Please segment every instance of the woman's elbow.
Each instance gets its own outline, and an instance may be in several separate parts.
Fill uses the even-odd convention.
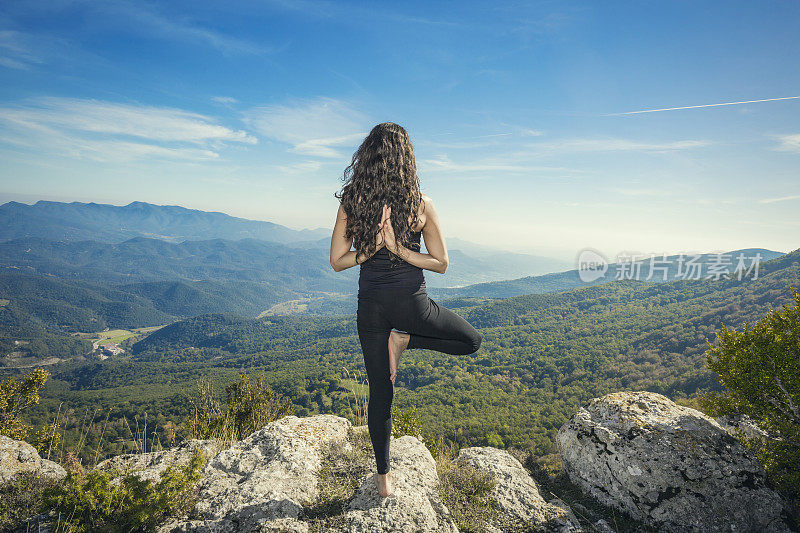
[[[440,267],[438,272],[442,274],[444,274],[449,266],[449,262],[446,258],[445,260],[440,261]]]

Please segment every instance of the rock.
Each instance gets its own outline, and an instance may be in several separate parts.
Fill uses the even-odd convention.
[[[117,474],[125,472],[134,473],[140,478],[150,480],[156,483],[161,482],[161,474],[171,465],[182,466],[188,463],[195,449],[199,449],[208,460],[220,450],[220,445],[210,440],[191,440],[178,447],[156,452],[119,455],[103,461],[94,467],[94,470]]]
[[[0,483],[11,479],[17,474],[23,472],[38,472],[40,476],[56,480],[63,479],[66,475],[65,469],[55,462],[41,458],[36,449],[26,442],[12,439],[4,436],[0,436]]]
[[[768,433],[763,430],[745,413],[740,415],[728,415],[714,418],[723,428],[735,437],[740,433],[747,439],[754,439],[767,440],[769,437]]]
[[[263,531],[287,531],[306,532],[309,526],[298,519],[304,505],[310,505],[317,497],[317,472],[321,464],[321,447],[332,441],[347,441],[347,432],[351,424],[346,418],[332,415],[319,415],[300,418],[292,414],[271,423],[213,457],[203,470],[203,478],[199,485],[199,501],[193,513],[198,519],[171,522],[160,529],[161,532],[194,531],[210,532]]]
[[[368,475],[363,481],[347,508],[343,520],[344,526],[337,530],[344,532],[404,531],[458,533],[458,529],[453,521],[447,508],[440,500],[437,490],[439,480],[434,459],[425,445],[415,437],[407,435],[391,440],[390,445],[391,452],[390,468],[394,476],[394,496],[382,499],[378,493],[374,474]]]
[[[521,526],[532,525],[539,530],[566,532],[582,531],[580,524],[567,504],[556,498],[548,504],[542,497],[534,480],[520,462],[507,451],[492,447],[471,447],[461,449],[455,461],[460,464],[466,464],[490,473],[494,476],[496,483],[493,493],[503,519]],[[504,529],[498,524],[491,524],[495,530]]]
[[[598,519],[593,525],[595,530],[600,533],[616,533],[616,531],[609,525],[607,521],[603,519]]]
[[[765,485],[765,472],[746,448],[713,419],[694,409],[677,405],[661,394],[646,392],[617,392],[593,399],[579,410],[558,432],[557,441],[561,451],[563,467],[570,479],[584,491],[603,503],[626,512],[634,518],[664,531],[761,531],[782,532],[790,530],[782,520],[783,504],[781,497]]]

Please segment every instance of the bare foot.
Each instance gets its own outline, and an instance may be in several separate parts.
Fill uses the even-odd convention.
[[[389,497],[394,495],[393,484],[393,476],[390,470],[385,474],[376,474],[376,483],[379,493],[381,497]]]
[[[407,333],[403,333],[393,330],[390,333],[388,344],[389,350],[389,358],[390,380],[394,384],[398,368],[401,355],[408,345],[411,336]]]

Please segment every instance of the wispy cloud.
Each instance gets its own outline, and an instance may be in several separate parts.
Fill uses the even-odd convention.
[[[409,15],[392,10],[383,9],[380,3],[368,3],[355,9],[341,2],[322,0],[271,0],[268,4],[283,9],[298,12],[317,18],[335,18],[347,22],[358,22],[363,20],[376,21],[385,21],[432,26],[459,26],[460,24],[454,21],[433,19],[421,16],[417,14]]]
[[[609,191],[626,196],[638,197],[649,196],[666,196],[671,195],[671,192],[665,188],[646,188],[624,187],[610,188]]]
[[[0,31],[0,65],[10,68],[21,70],[28,70],[32,64],[41,63],[42,60],[34,49],[26,34],[19,32],[8,30]]]
[[[796,200],[800,199],[800,195],[791,195],[787,196],[759,200],[759,203],[765,204],[781,202],[788,201]]]
[[[215,103],[217,103],[225,105],[232,105],[238,103],[238,101],[236,98],[223,96],[216,96],[211,98]]]
[[[0,121],[7,133],[0,141],[36,150],[40,152],[99,161],[127,161],[153,157],[189,160],[194,159],[213,159],[219,156],[218,150],[229,143],[255,144],[256,138],[244,131],[231,129],[216,123],[212,118],[179,109],[83,99],[45,97],[30,100],[19,105],[0,107]]]
[[[604,114],[603,116],[614,116],[638,114],[690,109],[737,105],[744,104],[785,100],[800,99],[800,96],[789,96],[791,97],[786,97],[763,99],[744,101],[729,102],[697,105],[677,107],[654,109],[642,110],[625,112]]]
[[[645,142],[621,138],[589,139],[579,138],[575,139],[565,139],[531,144],[527,147],[538,152],[604,152],[627,151],[650,152],[665,152],[698,148],[708,146],[713,143],[705,140],[684,140],[664,142]]]
[[[369,123],[367,117],[347,103],[333,98],[321,97],[313,99],[296,100],[283,104],[256,107],[246,112],[244,119],[249,126],[267,138],[289,145],[289,150],[295,153],[320,157],[340,158],[344,156],[339,147],[356,145],[358,140],[367,134]]]
[[[279,165],[274,168],[284,174],[306,174],[310,172],[315,172],[322,167],[322,162],[318,161],[303,161],[303,162],[287,165]]]
[[[210,46],[226,53],[261,54],[275,52],[274,48],[266,46],[229,35],[219,31],[193,22],[183,17],[179,19],[175,17],[171,17],[151,5],[141,2],[122,2],[92,4],[93,9],[111,15],[107,20],[124,20],[124,28],[128,31],[135,31],[146,36],[155,37],[175,41],[182,41]]]
[[[580,172],[573,169],[556,166],[544,166],[526,163],[522,161],[509,160],[508,158],[490,158],[468,159],[460,161],[453,161],[448,155],[442,154],[433,158],[420,160],[419,165],[421,170],[425,172],[458,172],[462,173],[477,172],[502,172],[511,173],[552,172],[565,173]]]
[[[159,3],[130,0],[117,0],[113,2],[101,2],[90,0],[53,0],[45,2],[19,2],[16,10],[24,16],[35,14],[54,17],[62,16],[79,21],[72,38],[94,34],[135,35],[143,38],[185,43],[213,48],[225,54],[270,54],[283,49],[285,45],[277,46],[235,36],[210,25],[193,20],[190,14],[191,10],[181,10],[169,2]],[[13,14],[9,13],[9,18],[13,18]]]
[[[426,159],[421,161],[420,168],[425,171],[442,172],[482,172],[493,171],[516,172],[524,172],[532,169],[525,165],[509,164],[497,163],[484,161],[454,162],[445,154],[433,159]]]
[[[796,152],[800,153],[800,134],[790,134],[788,135],[779,135],[773,137],[777,138],[780,144],[776,147],[773,148],[773,150],[780,151],[785,151]]]
[[[436,148],[469,149],[481,148],[509,144],[515,142],[518,137],[523,137],[542,136],[543,132],[527,128],[516,128],[515,131],[479,135],[462,137],[448,141],[442,141],[426,139],[419,140],[417,144],[421,146]],[[453,136],[452,131],[435,135],[433,136]]]

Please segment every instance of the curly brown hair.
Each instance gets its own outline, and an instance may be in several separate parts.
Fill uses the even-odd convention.
[[[370,256],[375,252],[377,232],[384,204],[391,206],[391,220],[397,243],[418,251],[418,244],[410,242],[411,229],[419,222],[419,210],[422,198],[412,143],[405,129],[394,122],[383,122],[373,128],[353,155],[351,163],[344,171],[342,189],[334,194],[340,201],[347,216],[345,238],[353,238],[353,245],[357,253]],[[397,256],[389,251],[390,261],[398,260]]]

